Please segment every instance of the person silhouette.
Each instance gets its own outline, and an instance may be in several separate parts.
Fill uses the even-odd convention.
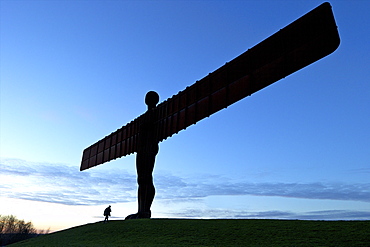
[[[109,205],[104,211],[104,217],[105,215],[104,223],[107,222],[108,222],[108,217],[112,215],[110,214],[111,212],[111,206]]]
[[[149,91],[146,95],[145,102],[149,109],[145,113],[139,125],[138,147],[136,157],[137,182],[138,184],[138,211],[136,214],[132,214],[126,217],[126,219],[130,219],[151,218],[151,210],[150,210],[155,194],[155,189],[152,175],[156,156],[159,150],[159,146],[156,134],[156,129],[154,124],[156,120],[156,106],[159,101],[159,95],[153,91]]]

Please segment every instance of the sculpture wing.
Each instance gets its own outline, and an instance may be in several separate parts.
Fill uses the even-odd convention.
[[[139,127],[143,114],[137,118],[114,132],[92,145],[84,150],[80,169],[81,171],[92,167],[126,155],[131,154],[137,151]]]
[[[158,141],[162,141],[176,133],[204,118],[242,99],[304,67],[328,55],[338,48],[340,40],[330,3],[324,3],[255,46],[194,84],[165,101],[157,106],[158,112]]]

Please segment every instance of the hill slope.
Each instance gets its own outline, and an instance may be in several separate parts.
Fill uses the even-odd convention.
[[[76,227],[31,239],[11,245],[12,246],[108,246],[370,246],[370,221],[311,221],[289,220],[212,220],[144,219],[143,220],[111,221],[106,224],[99,222]]]

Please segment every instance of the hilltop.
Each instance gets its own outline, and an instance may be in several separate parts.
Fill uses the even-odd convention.
[[[79,226],[31,239],[11,245],[15,247],[20,246],[84,246],[370,246],[370,221],[313,221],[291,220],[256,220],[252,219],[240,220],[228,220],[224,219],[206,220],[176,219],[142,219],[144,220],[112,221],[106,224],[100,222]]]

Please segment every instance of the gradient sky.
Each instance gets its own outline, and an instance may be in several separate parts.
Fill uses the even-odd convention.
[[[0,168],[0,215],[12,214],[22,219],[30,220],[40,229],[58,230],[103,219],[102,212],[107,205],[112,205],[112,215],[116,220],[136,211],[136,190],[135,155],[124,157],[82,172],[79,168],[83,149],[119,128],[145,111],[144,97],[147,91],[156,90],[163,101],[200,79],[322,3],[322,1],[58,1],[1,1],[1,15]],[[370,1],[331,1],[342,43],[334,53],[313,64],[205,119],[161,143],[154,174],[157,192],[152,209],[152,217],[183,218],[256,218],[337,220],[370,219],[370,72],[369,68],[370,34]]]

